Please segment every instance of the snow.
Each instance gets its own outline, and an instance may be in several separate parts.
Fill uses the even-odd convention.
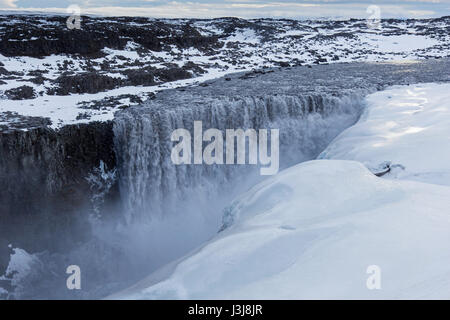
[[[137,60],[135,59],[140,59],[140,57],[136,51],[131,51],[134,50],[138,47],[137,45],[132,43],[128,43],[126,47],[126,50],[119,50],[107,48],[103,48],[103,52],[109,56],[106,56],[107,59],[111,59],[115,57],[116,56],[122,56],[128,59]],[[98,61],[102,61],[106,58],[99,58],[101,59],[97,59]]]
[[[432,84],[419,84],[411,86],[401,86],[393,87],[387,90],[369,95],[366,99],[368,106],[360,121],[354,126],[341,133],[335,140],[322,154],[319,158],[355,160],[363,163],[369,168],[376,170],[389,161],[393,165],[398,164],[405,168],[398,167],[385,176],[389,178],[397,178],[441,184],[450,185],[450,101],[450,84]]]
[[[396,87],[367,96],[367,109],[358,123],[338,136],[321,157],[326,158],[302,163],[285,170],[257,185],[239,197],[225,210],[223,231],[195,251],[153,273],[132,287],[107,298],[130,299],[450,299],[450,209],[449,148],[449,84],[423,84],[414,86]],[[405,172],[386,179],[377,177],[362,164],[375,166],[386,160],[405,165]],[[370,276],[367,272],[373,265],[380,269],[380,289],[369,289],[366,284]]]
[[[350,161],[318,160],[301,164],[284,171],[277,176],[255,187],[232,205],[231,214],[235,216],[234,224],[193,254],[158,272],[169,277],[155,280],[155,274],[133,288],[112,297],[131,299],[292,299],[329,298],[333,299],[356,298],[449,298],[450,272],[447,267],[450,262],[450,188],[413,182],[393,181],[377,178],[359,163]],[[378,265],[382,271],[382,290],[368,290],[366,286],[366,268],[371,265]]]
[[[439,45],[439,40],[431,38],[426,36],[410,34],[387,36],[376,34],[366,35],[365,34],[366,38],[362,41],[365,41],[371,46],[375,47],[379,50],[383,52],[392,53],[396,53],[408,51],[413,51],[422,49],[426,49],[434,46]]]
[[[227,38],[226,42],[233,42],[252,43],[258,43],[260,42],[259,38],[255,32],[254,30],[244,29],[236,32],[231,36]]]
[[[296,59],[303,65],[314,64],[319,56],[329,63],[363,61],[403,61],[420,59],[445,57],[449,55],[448,22],[413,20],[407,21],[383,22],[381,28],[376,30],[368,30],[365,23],[347,21],[336,23],[330,28],[330,21],[311,21],[259,20],[245,20],[250,27],[240,27],[230,34],[225,34],[226,20],[208,20],[189,21],[191,25],[205,35],[222,35],[223,48],[202,51],[192,48],[178,48],[173,45],[165,47],[163,51],[140,54],[141,46],[130,40],[124,50],[104,49],[106,56],[91,61],[110,65],[115,72],[109,72],[105,75],[124,78],[120,75],[124,70],[141,68],[135,61],[157,68],[164,68],[169,63],[182,67],[189,62],[199,65],[206,73],[202,75],[197,74],[189,83],[199,82],[229,73],[265,67],[277,67],[280,62],[292,63]],[[101,121],[113,119],[118,107],[107,107],[99,112],[83,109],[77,104],[81,101],[93,101],[107,97],[113,97],[119,92],[126,91],[141,97],[160,89],[156,87],[142,87],[131,89],[113,90],[97,95],[68,96],[64,99],[45,93],[55,85],[49,80],[54,80],[65,71],[80,73],[89,70],[87,60],[71,55],[54,55],[46,56],[41,59],[28,57],[7,57],[0,55],[0,60],[6,70],[24,74],[13,77],[3,77],[4,84],[0,84],[0,95],[6,90],[24,85],[33,87],[41,97],[20,103],[0,100],[1,111],[11,111],[26,116],[30,114],[34,116],[49,117],[53,123],[52,128],[59,128],[63,125],[93,121]],[[45,78],[49,79],[39,86],[35,85],[28,73],[37,70],[46,71]],[[52,21],[46,21],[45,14],[40,22],[44,28],[52,25]],[[181,24],[189,20],[163,20],[164,23]],[[147,29],[151,19],[140,23],[131,23]],[[254,26],[266,26],[274,29],[268,33]],[[186,81],[179,81],[166,86],[173,87],[183,85]],[[115,20],[107,19],[101,23],[119,23]],[[95,67],[97,73],[104,74],[99,65]],[[89,113],[90,119],[78,115]],[[43,106],[40,108],[32,107],[31,104]],[[21,23],[17,20],[10,23]]]
[[[141,96],[145,93],[157,92],[162,90],[191,85],[195,84],[229,74],[230,72],[212,70],[208,74],[195,78],[188,79],[169,82],[153,86],[144,86],[136,87],[128,86],[94,94],[73,94],[65,96],[55,96],[43,95],[33,99],[23,100],[16,100],[0,99],[0,115],[4,112],[12,112],[24,116],[41,117],[48,118],[52,121],[51,128],[57,129],[69,124],[88,123],[94,121],[106,121],[114,119],[114,113],[119,110],[121,105],[117,104],[114,108],[103,108],[99,110],[91,109],[88,110],[80,108],[79,104],[86,101],[93,101],[116,96],[130,94]],[[80,119],[78,116],[83,112],[89,112],[89,119]],[[4,85],[5,88],[15,87],[10,85]],[[36,85],[31,85],[36,88]]]

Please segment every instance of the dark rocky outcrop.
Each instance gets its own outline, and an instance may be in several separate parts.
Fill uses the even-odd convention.
[[[3,66],[2,68],[3,64],[4,63],[0,64],[0,75],[9,75],[9,73]]]
[[[164,46],[175,45],[181,48],[194,47],[204,50],[211,46],[216,47],[220,46],[217,36],[202,36],[196,29],[187,25],[177,25],[161,21],[151,21],[144,18],[147,23],[146,27],[136,26],[132,22],[137,22],[143,19],[127,17],[116,18],[117,23],[112,23],[107,19],[82,16],[82,30],[66,28],[67,17],[61,16],[53,16],[46,18],[50,24],[43,27],[38,23],[40,18],[36,17],[37,22],[29,23],[33,16],[14,16],[14,20],[24,20],[15,24],[14,28],[9,28],[2,36],[0,43],[0,53],[6,56],[25,56],[40,57],[55,54],[75,54],[92,57],[98,57],[104,54],[100,51],[106,47],[114,49],[124,49],[128,41],[132,41],[141,45],[148,50],[161,51]]]
[[[133,69],[122,71],[128,78],[124,79],[107,75],[100,74],[96,72],[90,72],[73,75],[62,75],[53,81],[56,86],[47,90],[47,94],[54,95],[67,95],[73,93],[77,94],[88,93],[92,94],[106,91],[123,86],[151,86],[166,82],[192,78],[192,74],[189,70],[194,70],[199,73],[203,72],[200,67],[190,65],[186,65],[181,68],[177,67],[172,67],[161,69],[151,67],[147,67],[140,69]]]
[[[92,190],[86,178],[103,161],[108,168],[115,168],[115,157],[113,149],[112,122],[95,123],[66,126],[57,131],[46,128],[38,128],[27,131],[18,131],[0,132],[0,214],[0,248],[5,251],[8,243],[33,251],[39,251],[44,249],[61,250],[89,236],[90,229],[88,220],[92,210],[91,200]],[[118,190],[113,186],[104,207],[107,214],[113,214],[107,206],[115,200]],[[0,251],[0,267],[4,267],[8,257]],[[53,239],[60,239],[56,243]]]
[[[47,94],[66,95],[73,93],[91,93],[91,94],[113,89],[119,86],[121,79],[111,77],[106,75],[102,75],[95,72],[91,72],[87,73],[74,75],[63,75],[57,78],[55,82],[58,84],[58,87],[50,89]]]
[[[142,85],[146,86],[150,86],[162,83],[167,82],[186,79],[192,78],[193,74],[201,74],[205,72],[202,68],[193,64],[187,63],[181,67],[174,65],[168,65],[167,68],[157,68],[149,66],[144,67],[139,69],[135,69],[125,70],[123,73],[128,77],[124,82],[123,80],[123,85],[132,86],[138,86]]]
[[[5,94],[7,98],[13,100],[17,100],[32,99],[36,97],[36,93],[35,91],[32,87],[24,85],[16,88],[10,89],[5,91]]]

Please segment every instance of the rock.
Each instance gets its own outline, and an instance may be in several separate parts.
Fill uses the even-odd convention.
[[[103,161],[108,168],[114,168],[116,163],[113,142],[112,122],[99,123],[95,122],[89,124],[65,126],[58,131],[46,128],[37,128],[26,131],[13,130],[15,131],[0,132],[0,209],[0,234],[16,247],[24,248],[31,251],[40,251],[44,249],[58,250],[82,240],[90,234],[90,228],[88,222],[91,204],[92,193],[86,177]],[[106,219],[114,213],[108,207],[118,196],[118,190],[115,185],[106,200],[104,215]],[[6,261],[8,257],[0,257],[0,265]],[[55,234],[60,234],[58,242],[53,241]]]
[[[196,74],[197,75],[205,74],[206,72],[206,70],[205,70],[191,61],[185,63],[182,69],[186,71],[190,71]]]
[[[129,70],[124,71],[124,73],[127,77],[126,84],[132,86],[151,86],[156,84],[154,72],[149,70],[135,69],[131,69]]]
[[[318,57],[320,58],[318,58],[313,62],[316,64],[326,63],[328,62],[326,58]]]
[[[288,62],[280,61],[282,62],[277,62],[277,64],[281,67],[290,67],[290,63]]]
[[[58,86],[57,88],[53,88],[48,90],[48,94],[61,95],[67,95],[71,93],[96,93],[113,89],[119,86],[122,80],[120,79],[111,77],[106,75],[102,75],[94,72],[89,72],[87,73],[74,75],[72,76],[63,75],[57,78],[55,82]]]
[[[19,87],[11,89],[5,91],[5,95],[6,95],[8,99],[15,100],[33,99],[37,96],[35,91],[32,87],[24,85],[24,86]]]
[[[175,67],[176,68],[163,69],[159,69],[155,71],[155,75],[163,82],[167,82],[179,80],[188,79],[192,77],[191,73],[181,68]]]
[[[0,44],[0,53],[6,56],[22,56],[41,57],[56,54],[75,54],[93,58],[104,56],[102,49],[106,47],[113,49],[123,50],[129,41],[142,45],[146,49],[154,51],[161,51],[163,46],[172,45],[182,48],[194,47],[203,50],[213,47],[220,47],[217,36],[203,36],[193,27],[188,24],[179,25],[168,22],[158,21],[152,22],[146,21],[146,27],[138,26],[129,22],[137,22],[142,23],[141,18],[125,17],[117,19],[118,23],[112,23],[104,22],[102,18],[82,16],[82,30],[69,30],[66,26],[66,16],[49,16],[45,19],[50,23],[43,29],[39,22],[39,17],[27,16],[20,17],[10,16],[16,20],[22,20],[24,23],[16,23],[14,28],[8,28],[1,37]]]

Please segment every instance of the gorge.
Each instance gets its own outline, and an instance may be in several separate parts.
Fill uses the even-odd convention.
[[[29,275],[13,280],[15,298],[58,297],[81,298],[100,297],[131,283],[144,274],[182,256],[218,232],[228,221],[222,221],[222,210],[237,196],[263,179],[256,165],[174,165],[171,160],[173,141],[169,138],[175,129],[184,128],[192,134],[194,121],[202,121],[204,129],[215,128],[224,133],[231,128],[279,129],[280,169],[316,158],[340,132],[354,124],[363,112],[365,96],[393,85],[407,85],[424,82],[449,82],[449,59],[423,61],[376,63],[347,63],[267,69],[257,72],[244,72],[205,82],[201,85],[162,91],[139,105],[119,110],[112,121],[68,125],[56,130],[43,125],[19,129],[1,129],[0,136],[0,220],[0,266],[5,270],[9,260],[8,244],[31,253],[40,267]],[[81,267],[87,280],[84,293],[65,291],[64,269],[68,261]]]

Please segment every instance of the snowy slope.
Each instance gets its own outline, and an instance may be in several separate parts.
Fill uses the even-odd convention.
[[[393,168],[384,177],[407,179],[446,185],[450,185],[450,84],[419,84],[406,87],[399,86],[367,96],[368,108],[356,125],[348,129],[338,136],[332,144],[321,154],[319,158],[357,160],[363,163],[375,172],[383,171],[388,164]]]
[[[271,299],[322,298],[345,299],[411,299],[450,299],[450,182],[446,173],[450,167],[449,158],[448,93],[450,88],[449,84],[428,84],[405,87],[398,87],[370,95],[367,99],[368,109],[361,120],[338,137],[322,156],[330,159],[311,161],[294,166],[259,184],[233,202],[224,213],[224,230],[198,250],[152,274],[133,287],[110,297],[124,299]],[[345,160],[331,160],[340,157],[352,158],[377,165],[381,161],[389,160],[406,166],[395,177],[404,179],[388,179],[376,177],[360,162]],[[374,265],[381,269],[381,290],[369,290],[366,285],[368,267]],[[429,182],[410,181],[410,177]]]
[[[334,299],[357,298],[450,298],[450,232],[450,188],[413,182],[391,181],[376,177],[359,163],[347,161],[318,160],[301,164],[286,170],[272,179],[255,187],[232,205],[231,213],[235,218],[234,224],[192,255],[180,261],[170,270],[160,270],[159,274],[170,274],[167,278],[159,279],[154,275],[136,286],[111,298],[142,299],[288,299],[330,298]],[[378,265],[382,272],[381,290],[368,290],[366,286],[367,275],[366,270],[369,265]]]

